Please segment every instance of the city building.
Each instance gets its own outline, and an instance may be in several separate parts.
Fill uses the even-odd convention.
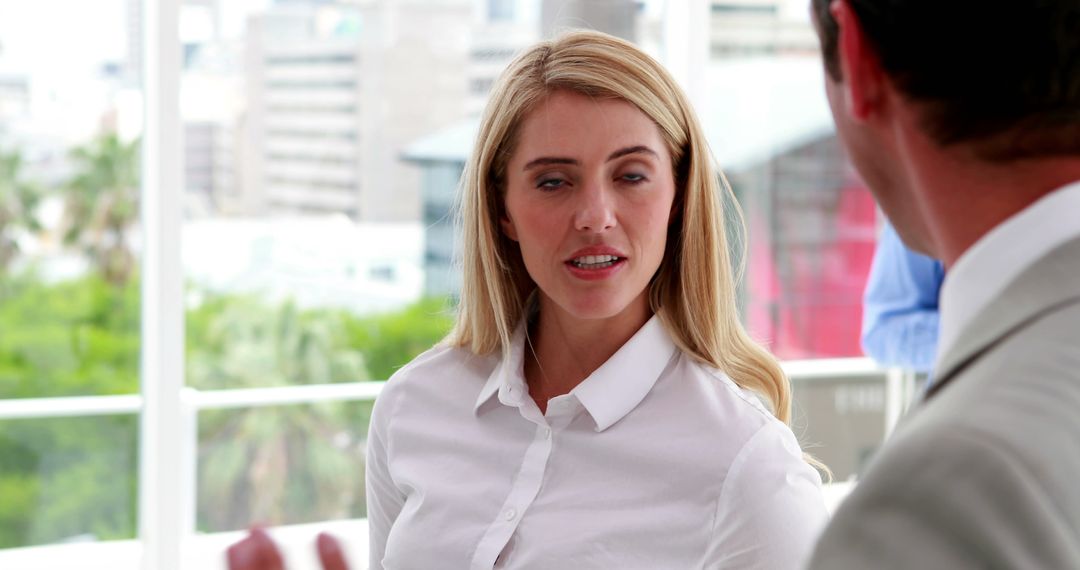
[[[642,6],[639,0],[543,0],[541,11],[541,33],[543,37],[550,37],[565,29],[572,28],[587,28],[607,33],[633,42],[637,41],[637,15]]]
[[[713,58],[735,57],[768,54],[813,54],[818,52],[818,41],[809,17],[807,3],[802,0],[710,0],[710,51]]]
[[[470,38],[468,69],[468,93],[467,114],[479,115],[482,111],[495,80],[517,53],[540,39],[540,28],[537,7],[534,0],[479,0],[474,6],[474,15]]]
[[[183,125],[184,195],[185,218],[198,218],[218,215],[235,216],[248,214],[254,206],[245,199],[241,177],[240,158],[243,152],[242,123],[244,115],[244,83],[240,63],[242,49],[237,42],[219,39],[189,45],[181,83],[180,102]]]
[[[447,296],[456,297],[460,294],[462,279],[459,261],[459,231],[456,218],[455,206],[460,180],[468,153],[474,142],[479,125],[479,117],[472,117],[423,138],[408,146],[402,156],[403,161],[418,166],[422,176],[421,193],[423,202],[424,252],[424,294],[430,296]]]
[[[401,308],[418,300],[422,292],[421,260],[423,231],[418,223],[355,223],[342,214],[323,216],[301,216],[272,219],[246,218],[190,220],[183,225],[183,264],[188,285],[188,302],[197,304],[203,295],[215,293],[254,294],[269,302],[290,300],[305,308],[344,308],[356,314],[379,313]]]
[[[30,107],[30,95],[29,78],[21,74],[0,74],[0,128],[4,127],[9,120],[26,115]]]
[[[243,168],[244,193],[254,212],[270,214],[343,213],[358,221],[404,221],[420,219],[419,173],[399,163],[399,153],[410,140],[460,119],[466,112],[467,87],[466,70],[471,5],[467,0],[375,0],[352,4],[297,2],[276,4],[249,21],[245,67],[247,84]]]

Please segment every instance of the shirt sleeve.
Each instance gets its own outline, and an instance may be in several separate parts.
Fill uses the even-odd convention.
[[[374,405],[367,440],[366,469],[366,497],[369,534],[369,570],[382,570],[387,540],[391,527],[403,508],[404,497],[390,476],[387,440],[392,396],[389,383]]]
[[[938,299],[945,271],[941,262],[907,249],[891,226],[887,225],[882,232],[876,249],[864,295],[864,311],[861,340],[864,352],[876,361],[887,366],[900,366],[924,372],[929,371],[936,355],[939,323]]]
[[[703,568],[722,569],[783,570],[801,568],[809,557],[815,542],[828,517],[822,493],[820,476],[804,459],[794,436],[787,427],[770,421],[757,431],[740,450],[726,477],[718,504],[713,543]]]

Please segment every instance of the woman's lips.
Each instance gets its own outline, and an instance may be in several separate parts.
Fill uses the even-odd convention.
[[[566,269],[575,277],[584,280],[600,280],[608,278],[620,271],[626,265],[627,259],[624,257],[616,257],[612,260],[603,260],[596,263],[588,263],[580,266],[581,256],[572,260],[565,262]]]

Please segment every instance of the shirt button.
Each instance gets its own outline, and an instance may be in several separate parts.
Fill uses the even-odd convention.
[[[516,517],[517,513],[515,509],[512,508],[505,511],[504,516],[505,520],[510,521],[514,519]]]

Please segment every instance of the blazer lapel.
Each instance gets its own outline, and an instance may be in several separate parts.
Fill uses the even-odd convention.
[[[925,396],[926,400],[939,392],[968,365],[989,349],[1036,319],[1070,304],[1080,302],[1080,237],[1064,243],[1036,261],[1019,276],[963,329],[958,341],[941,359],[935,381]]]

